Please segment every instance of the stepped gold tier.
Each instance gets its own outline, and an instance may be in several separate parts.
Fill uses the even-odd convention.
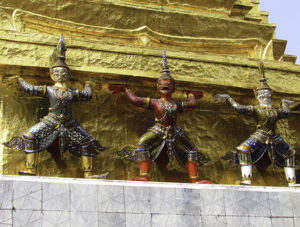
[[[179,116],[178,125],[188,134],[199,150],[210,158],[210,162],[199,168],[200,180],[209,180],[219,184],[235,184],[240,177],[240,168],[219,159],[228,151],[233,149],[255,131],[255,123],[253,119],[239,116],[229,107],[214,102],[213,95],[217,93],[228,93],[242,104],[257,104],[254,91],[259,82],[258,59],[264,58],[265,75],[272,90],[274,106],[279,106],[282,98],[294,100],[296,106],[300,101],[300,66],[295,64],[296,56],[284,53],[287,41],[276,39],[275,29],[276,25],[268,22],[268,13],[259,10],[259,0],[229,0],[177,1],[157,0],[104,0],[72,1],[36,0],[29,3],[24,1],[1,0],[0,8],[0,142],[5,142],[14,136],[18,136],[40,120],[48,112],[48,104],[46,100],[25,95],[11,78],[18,75],[35,85],[52,85],[49,75],[49,57],[57,43],[58,38],[63,32],[67,46],[66,61],[70,68],[70,87],[83,88],[85,81],[93,81],[93,99],[89,102],[80,102],[73,104],[73,117],[107,149],[95,158],[94,169],[98,172],[109,172],[108,179],[123,180],[138,174],[138,165],[119,159],[113,152],[127,145],[134,145],[141,134],[154,124],[154,118],[150,111],[131,107],[124,94],[113,95],[109,89],[109,84],[127,84],[137,95],[147,97],[157,97],[156,82],[161,74],[162,50],[167,50],[168,64],[172,75],[176,81],[175,99],[185,99],[187,90],[203,92],[203,98],[197,101],[197,107],[194,111],[184,113]],[[38,175],[43,176],[70,177],[81,177],[80,159],[67,153],[62,161],[54,161],[47,150],[39,153]],[[292,111],[290,118],[278,122],[278,132],[297,152],[300,148],[300,138],[299,111]],[[0,144],[0,174],[16,174],[15,169],[24,166],[24,153],[6,148]],[[253,185],[263,185],[282,186],[286,185],[284,171],[275,166],[262,173],[253,168]],[[153,165],[151,181],[164,181],[188,182],[186,171],[174,162],[163,171]]]

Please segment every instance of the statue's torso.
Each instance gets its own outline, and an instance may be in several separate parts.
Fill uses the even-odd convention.
[[[71,117],[72,113],[71,107],[72,101],[74,98],[74,90],[72,90],[68,88],[59,88],[55,86],[49,86],[51,87],[47,87],[48,96],[50,103],[49,113],[56,114],[54,115],[67,117],[67,116]]]
[[[273,107],[269,107],[255,106],[255,115],[257,122],[257,129],[259,129],[267,133],[276,133],[276,123],[278,119],[278,114],[279,116],[277,109]]]
[[[175,102],[171,101],[171,102],[160,99],[157,99],[155,103],[155,117],[156,117],[155,121],[165,126],[175,126],[176,124],[177,118],[178,106]]]

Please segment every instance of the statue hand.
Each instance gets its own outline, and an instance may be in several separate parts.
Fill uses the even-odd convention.
[[[94,87],[98,84],[92,81],[87,81],[86,80],[85,85],[91,85],[89,86]]]
[[[12,84],[17,83],[21,80],[24,80],[18,75],[14,76],[7,76],[3,78],[2,77],[2,82],[5,83]]]
[[[282,98],[281,103],[285,103],[290,106],[290,105],[294,104],[294,101],[293,100],[283,99]]]
[[[125,91],[128,86],[127,85],[119,84],[110,84],[109,86],[109,90],[112,91],[113,96],[115,94],[117,94],[122,92],[126,92]]]
[[[225,102],[228,98],[230,98],[229,94],[217,94],[213,96],[215,97],[214,98],[217,103],[221,102]]]
[[[235,152],[233,151],[227,151],[225,155],[220,157],[221,159],[228,162],[232,164],[235,163]]]
[[[194,95],[195,99],[199,99],[203,97],[203,93],[199,91],[189,91],[188,90],[187,95],[192,94]]]
[[[291,111],[300,111],[300,104],[298,104],[290,108]],[[299,157],[300,157],[300,156],[299,155]],[[300,159],[299,158],[299,160],[300,160]]]
[[[18,81],[19,82],[23,80],[24,80],[21,76],[17,75],[16,77]]]

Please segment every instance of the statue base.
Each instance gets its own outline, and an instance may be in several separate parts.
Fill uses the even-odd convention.
[[[0,225],[17,226],[55,226],[59,225],[68,226],[203,226],[300,226],[300,189],[284,187],[266,187],[208,184],[193,184],[124,181],[42,177],[20,176],[5,176],[0,176]]]

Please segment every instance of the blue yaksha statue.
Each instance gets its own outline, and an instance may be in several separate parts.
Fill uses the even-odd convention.
[[[281,99],[281,107],[275,108],[271,105],[272,99],[272,91],[266,81],[264,74],[264,66],[262,62],[260,62],[260,70],[262,78],[260,81],[261,85],[256,89],[259,105],[254,106],[250,105],[241,105],[235,101],[227,94],[219,94],[215,95],[216,101],[227,101],[237,112],[254,117],[257,121],[256,130],[249,138],[236,148],[235,159],[237,164],[241,165],[242,179],[241,184],[249,185],[251,184],[252,170],[252,166],[254,163],[259,170],[264,170],[272,163],[274,163],[281,167],[284,167],[287,181],[289,186],[294,186],[296,181],[295,172],[295,155],[296,151],[288,145],[276,131],[276,124],[279,119],[286,118],[289,116],[290,112],[289,107],[294,102],[286,99]]]
[[[50,69],[50,73],[51,79],[56,83],[52,86],[34,86],[30,84],[23,79],[19,77],[19,84],[24,91],[29,94],[34,96],[47,97],[50,103],[49,113],[44,117],[35,125],[23,133],[23,137],[15,137],[5,144],[8,147],[13,147],[17,150],[24,150],[26,157],[26,170],[17,172],[22,175],[36,175],[36,170],[39,151],[48,150],[55,158],[60,158],[67,149],[71,153],[81,157],[82,163],[82,168],[85,178],[98,178],[104,176],[92,175],[92,169],[93,157],[100,151],[105,149],[80,126],[72,116],[71,105],[73,101],[84,101],[92,99],[92,91],[89,83],[86,84],[83,90],[73,89],[68,88],[66,82],[69,78],[69,68],[65,61],[66,48],[63,34],[56,48],[53,61],[54,65]]]

